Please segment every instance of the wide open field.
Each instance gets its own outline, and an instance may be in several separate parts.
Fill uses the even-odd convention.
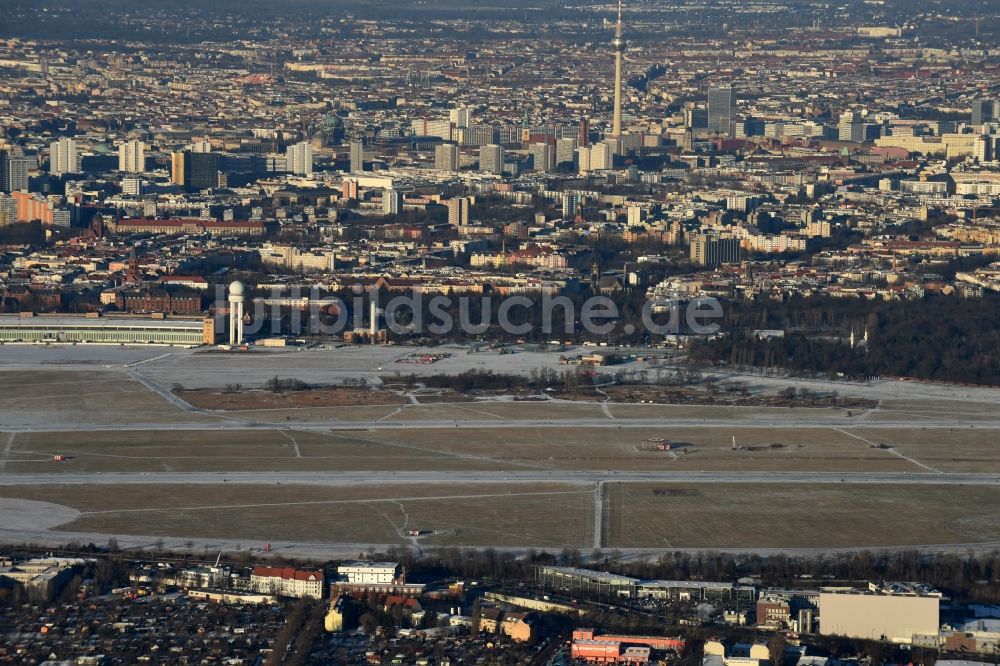
[[[0,497],[44,501],[73,509],[64,513],[71,521],[55,527],[54,538],[62,531],[70,539],[74,533],[235,540],[250,545],[273,541],[289,542],[435,546],[458,545],[534,548],[592,547],[597,492],[595,484],[522,484],[472,483],[332,487],[248,484],[185,485],[133,484],[22,486],[0,487]],[[601,547],[629,549],[776,549],[879,548],[957,545],[961,548],[1000,543],[1000,519],[994,509],[1000,502],[1000,487],[966,487],[958,494],[954,486],[926,485],[775,484],[604,482]],[[407,535],[409,528],[428,531],[416,541]]]
[[[287,429],[174,430],[168,426],[155,430],[0,433],[0,474],[50,474],[99,472],[382,471],[482,470],[705,471],[927,472],[918,459],[908,459],[837,430],[814,428],[779,429],[683,428],[552,427],[364,429],[346,431]],[[937,457],[987,456],[993,446],[985,437],[966,444],[961,432],[946,452],[925,447]],[[656,451],[652,438],[665,438],[682,445],[675,451]],[[739,433],[739,450],[732,450],[733,433]],[[884,436],[907,438],[894,431],[885,431]],[[52,462],[55,455],[67,456],[65,462]],[[951,471],[978,471],[958,468]]]
[[[870,429],[860,428],[851,432],[880,445],[889,446],[900,454],[921,462],[931,468],[946,472],[991,472],[1000,473],[1000,433],[996,430],[957,425],[953,428]]]
[[[605,547],[674,548],[766,548],[778,546],[801,548],[870,548],[920,545],[1000,542],[1000,487],[911,486],[853,486],[848,484],[784,485],[765,485],[606,483],[605,488]]]
[[[252,400],[232,400],[225,384],[304,375],[306,381],[383,377],[382,366],[410,350],[386,349],[243,355],[154,350],[124,353],[129,366],[106,363],[115,350],[99,349],[102,362],[86,366],[70,358],[87,350],[21,350],[50,358],[37,368],[9,367],[9,357],[0,358],[0,499],[0,540],[97,535],[296,544],[457,545],[509,547],[806,549],[954,545],[1000,544],[995,507],[1000,506],[1000,392],[943,387],[940,401],[925,384],[911,400],[907,383],[865,385],[857,389],[880,404],[872,410],[728,407],[555,401],[461,400],[422,404],[399,388],[351,389],[280,397],[253,391]],[[191,387],[209,387],[191,407],[171,393],[173,377]],[[440,367],[454,372],[487,356],[458,354]],[[34,520],[29,513],[47,506],[50,520]],[[655,450],[660,439],[679,445],[671,450]],[[414,540],[405,533],[412,528],[431,532]]]
[[[40,487],[22,486],[0,488],[0,496],[43,501],[68,506],[81,512],[76,520],[58,527],[60,531],[219,539],[237,539],[262,542],[281,541],[376,544],[411,544],[406,531],[412,528],[434,532],[420,538],[420,545],[539,546],[558,548],[566,545],[585,546],[592,540],[594,485],[546,484],[510,486],[495,484],[396,486],[391,485],[336,488],[296,485],[233,485],[73,485]]]
[[[76,425],[110,423],[127,424],[209,420],[199,415],[184,412],[121,371],[96,369],[88,370],[0,371],[0,428],[7,427]]]
[[[355,436],[364,440],[418,447],[422,450],[484,457],[539,469],[707,471],[769,470],[792,471],[884,471],[917,472],[927,471],[912,462],[835,429],[823,428],[779,428],[673,427],[666,423],[662,428],[568,427],[482,428],[453,430],[429,429],[358,431]],[[665,438],[682,446],[675,451],[656,451],[650,438]],[[737,435],[739,450],[732,450],[732,437]]]
[[[998,414],[997,406],[988,402],[974,402],[966,400],[884,400],[880,402],[878,411],[870,416],[875,421],[905,419],[910,418],[916,423],[931,421],[943,422],[954,422],[956,426],[981,421],[996,421]]]
[[[0,433],[0,475],[114,472],[369,471],[502,470],[673,471],[880,472],[915,473],[1000,471],[1000,443],[992,430],[976,429],[797,428],[669,427],[576,427],[360,428],[349,430],[269,428],[194,430],[164,426],[157,429]],[[655,438],[662,438],[680,445],[673,451],[655,451]],[[67,456],[66,462],[52,462],[55,455]],[[731,448],[734,435],[739,449]]]
[[[404,443],[400,445],[358,437],[346,432],[283,430],[131,430],[0,434],[0,442],[6,454],[0,461],[0,472],[8,475],[119,472],[167,472],[314,471],[502,469],[502,463],[486,457]],[[55,455],[67,456],[66,462],[52,462]]]

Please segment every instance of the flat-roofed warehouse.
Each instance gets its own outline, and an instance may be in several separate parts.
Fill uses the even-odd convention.
[[[17,315],[0,315],[0,343],[88,343],[111,344],[160,344],[184,346],[199,346],[205,344],[216,344],[218,326],[213,318],[101,317],[58,315],[21,316]]]
[[[724,582],[694,581],[645,580],[593,570],[573,567],[545,566],[537,566],[536,571],[536,579],[540,585],[556,590],[581,591],[613,596],[662,599],[681,598],[705,599],[710,598],[732,599],[739,597],[751,600],[756,598],[756,588],[751,585],[742,585]]]
[[[600,594],[606,594],[620,596],[633,596],[640,579],[593,570],[572,567],[540,566],[536,568],[536,578],[539,583],[557,590],[562,589],[570,591],[580,590]]]
[[[822,588],[819,597],[820,633],[854,638],[890,641],[896,643],[936,643],[940,627],[940,609],[941,593],[922,586],[894,583],[884,586],[871,585],[868,591],[840,588]]]

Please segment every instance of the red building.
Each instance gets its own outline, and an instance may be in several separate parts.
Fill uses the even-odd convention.
[[[122,312],[143,313],[161,312],[171,314],[184,314],[193,315],[202,313],[202,299],[200,294],[173,294],[165,290],[144,290],[142,291],[125,291],[117,293],[116,305]]]
[[[112,234],[141,233],[151,233],[173,235],[189,234],[194,235],[208,234],[214,236],[259,236],[264,234],[265,227],[263,222],[252,220],[217,221],[213,220],[187,219],[123,219],[107,222],[106,227]]]
[[[574,660],[579,659],[594,664],[645,664],[649,662],[652,650],[667,652],[669,651],[681,653],[686,645],[683,639],[663,637],[645,636],[595,635],[594,629],[578,629],[573,632],[571,647],[571,656]]]

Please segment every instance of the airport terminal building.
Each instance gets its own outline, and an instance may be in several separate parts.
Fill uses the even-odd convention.
[[[111,317],[56,315],[0,315],[0,343],[34,343],[39,344],[56,343],[129,344],[156,344],[192,347],[207,344],[215,344],[223,327],[218,325],[214,318],[192,317]]]

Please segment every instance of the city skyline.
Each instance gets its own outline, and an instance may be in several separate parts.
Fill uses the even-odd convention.
[[[20,664],[218,663],[449,666],[459,664],[667,664],[675,666],[985,666],[998,652],[1000,591],[1000,416],[1000,9],[987,0],[798,0],[479,3],[379,1],[8,0],[0,26],[0,659]]]

